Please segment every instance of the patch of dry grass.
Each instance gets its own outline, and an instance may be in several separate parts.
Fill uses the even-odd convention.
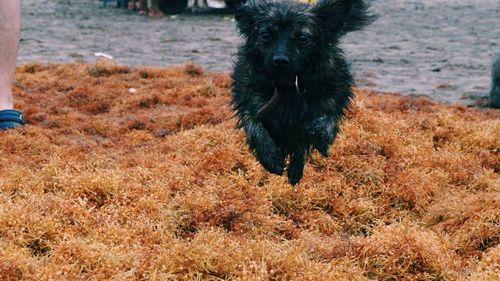
[[[100,62],[92,65],[25,65],[18,68],[15,86],[16,106],[24,112],[29,125],[24,128],[0,133],[0,280],[83,279],[152,280],[498,280],[500,257],[499,179],[500,111],[468,109],[460,106],[436,104],[423,99],[360,91],[328,159],[314,155],[306,168],[302,182],[294,190],[283,178],[266,173],[246,149],[242,132],[234,129],[235,122],[229,105],[230,79],[228,75],[208,73],[193,65],[165,69],[155,68],[132,69]],[[129,93],[130,88],[138,89],[136,94]]]

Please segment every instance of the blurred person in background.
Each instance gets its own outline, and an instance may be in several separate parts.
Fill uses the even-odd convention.
[[[129,4],[128,9],[134,11],[139,11],[140,16],[141,15],[148,15],[152,17],[160,17],[164,16],[164,14],[159,8],[158,4],[158,0],[150,0],[152,1],[144,0],[133,0],[129,2]],[[151,5],[149,8],[149,3],[150,1]]]
[[[158,4],[158,0],[151,0],[151,6],[149,15],[153,17],[161,17],[165,15],[159,8]],[[147,0],[146,1],[147,3]]]
[[[0,3],[0,130],[18,127],[24,125],[23,118],[21,112],[14,110],[12,94],[12,84],[13,82],[20,36],[20,0],[1,0]]]
[[[133,11],[134,11],[138,8],[139,2],[138,0],[132,0],[128,2],[128,10]]]

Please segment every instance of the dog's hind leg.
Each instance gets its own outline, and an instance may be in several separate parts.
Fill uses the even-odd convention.
[[[247,136],[246,141],[250,148],[254,151],[257,158],[259,162],[263,165],[265,169],[272,173],[280,175],[282,174],[285,166],[285,156],[283,152],[278,148],[267,131],[264,127],[262,123],[247,118],[243,124],[243,127],[245,131]]]
[[[305,163],[305,156],[306,152],[305,149],[299,149],[292,154],[290,159],[290,163],[288,169],[288,179],[290,183],[290,184],[295,185],[300,181],[303,175],[303,171]]]
[[[307,129],[312,146],[318,150],[322,156],[327,157],[329,145],[334,141],[339,130],[337,119],[333,116],[323,116],[316,119],[311,122]]]

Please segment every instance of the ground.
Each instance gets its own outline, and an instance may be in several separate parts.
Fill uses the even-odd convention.
[[[347,37],[344,44],[348,56],[351,60],[359,86],[379,91],[428,96],[438,100],[468,103],[473,102],[475,96],[484,96],[488,94],[490,83],[490,65],[494,52],[500,52],[500,7],[497,0],[469,0],[455,1],[433,0],[386,0],[375,1],[374,9],[380,16],[377,22],[365,31],[356,33]],[[113,8],[101,9],[97,0],[23,0],[23,24],[22,41],[19,59],[21,63],[37,61],[48,62],[65,62],[77,60],[94,61],[94,52],[103,52],[112,55],[118,62],[128,65],[161,65],[178,64],[192,61],[210,70],[230,72],[232,57],[240,41],[235,31],[231,15],[193,15],[189,12],[173,18],[155,19],[129,14],[122,10]]]
[[[499,193],[500,181],[500,111],[434,103],[426,99],[356,90],[357,96],[327,159],[315,153],[307,164],[303,180],[295,187],[290,186],[284,176],[271,175],[262,168],[248,150],[241,131],[235,129],[235,121],[229,105],[230,79],[227,74],[206,72],[194,64],[174,68],[128,67],[99,62],[95,64],[25,65],[18,67],[14,91],[17,107],[25,113],[28,126],[0,133],[0,280],[493,280],[498,280],[500,259]]]
[[[152,19],[131,15],[117,9],[98,9],[98,1],[54,0],[23,0],[23,27],[20,57],[14,85],[15,106],[25,114],[27,127],[0,132],[0,280],[430,280],[498,280],[500,259],[499,193],[500,179],[500,111],[437,103],[421,97],[404,97],[400,94],[419,94],[446,101],[461,101],[462,95],[484,95],[489,86],[489,62],[498,45],[500,19],[498,1],[398,1],[394,0],[378,1],[374,8],[382,17],[369,29],[347,38],[344,45],[362,89],[356,89],[356,97],[328,158],[313,153],[300,184],[292,188],[285,177],[268,174],[249,151],[229,105],[231,56],[239,42],[230,15],[180,15],[174,18]],[[104,60],[93,63],[56,64],[75,60],[94,61],[95,51],[113,55],[119,64]],[[192,64],[157,69],[150,66],[177,64],[192,60],[208,70]],[[399,94],[377,93],[366,89],[376,89]]]

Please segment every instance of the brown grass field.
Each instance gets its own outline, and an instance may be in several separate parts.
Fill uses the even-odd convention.
[[[16,106],[25,113],[28,125],[23,129],[0,132],[0,280],[379,280],[500,280],[500,262],[500,111],[434,103],[425,99],[359,91],[342,129],[342,133],[331,148],[330,158],[323,159],[315,152],[306,167],[303,181],[295,189],[288,185],[285,177],[274,176],[264,171],[245,146],[243,133],[237,129],[230,106],[230,78],[227,74],[207,73],[195,65],[166,68],[129,68],[102,62],[91,64],[44,65],[32,64],[18,67],[14,90]],[[129,88],[137,88],[137,94],[129,93]]]

